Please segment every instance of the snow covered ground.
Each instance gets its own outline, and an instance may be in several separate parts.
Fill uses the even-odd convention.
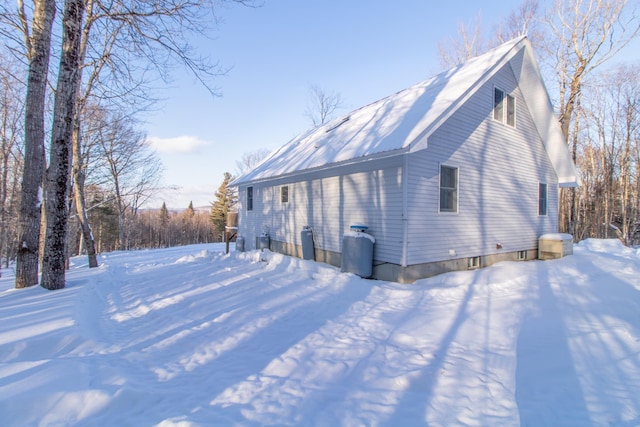
[[[88,269],[84,258],[74,258],[65,290],[51,292],[38,287],[15,291],[13,277],[5,270],[0,282],[0,425],[5,426],[156,426],[280,425],[491,426],[640,426],[640,250],[625,248],[616,241],[588,240],[576,246],[574,255],[560,260],[501,263],[486,269],[442,275],[410,285],[364,280],[322,264],[261,252],[223,254],[221,245],[201,245],[167,249],[104,254],[99,269]]]

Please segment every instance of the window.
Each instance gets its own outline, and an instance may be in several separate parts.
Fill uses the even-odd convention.
[[[525,250],[520,250],[522,251],[518,251],[517,256],[517,260],[522,261],[526,260],[527,258],[527,251]]]
[[[506,124],[513,127],[515,126],[515,99],[512,95],[507,95],[506,98],[507,103],[506,114]]]
[[[496,87],[494,90],[494,102],[493,115],[495,120],[502,122],[504,115],[504,92]]]
[[[252,211],[253,209],[253,187],[251,186],[249,187],[247,187],[246,200],[246,207],[247,211]]]
[[[441,165],[440,168],[440,212],[457,212],[458,208],[458,168]]]
[[[538,215],[542,216],[546,216],[547,214],[547,205],[548,197],[547,184],[545,183],[539,183],[538,210]]]
[[[478,256],[474,257],[468,258],[468,269],[475,269],[480,267],[480,258],[481,257]]]
[[[289,195],[288,186],[282,186],[281,189],[280,193],[281,203],[288,203],[289,199]]]
[[[511,95],[507,94],[502,90],[494,87],[494,99],[493,116],[494,120],[501,122],[513,127],[515,126],[515,119],[516,111],[515,98]]]

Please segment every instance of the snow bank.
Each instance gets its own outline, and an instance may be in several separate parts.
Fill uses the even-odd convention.
[[[0,278],[0,417],[3,426],[84,426],[107,425],[174,426],[247,425],[435,425],[458,426],[523,425],[581,426],[588,425],[628,426],[640,424],[640,255],[614,241],[591,240],[578,244],[573,256],[551,261],[505,262],[483,269],[445,274],[410,285],[366,280],[324,264],[288,257],[267,251],[223,254],[223,245],[202,245],[156,250],[102,254],[102,267],[88,270],[85,258],[74,258],[65,289],[51,292],[37,287],[15,290],[9,273]]]
[[[625,246],[620,240],[616,238],[610,239],[586,239],[576,244],[576,247],[589,251],[598,252],[624,253],[628,253],[633,252],[633,250]]]

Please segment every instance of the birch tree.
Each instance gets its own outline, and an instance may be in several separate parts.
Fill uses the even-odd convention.
[[[0,96],[0,264],[4,260],[7,266],[11,257],[9,249],[16,233],[15,225],[16,213],[14,207],[19,196],[19,190],[17,184],[22,168],[22,154],[20,147],[24,130],[24,105],[23,101],[24,86],[16,77],[18,67],[6,56],[0,54]],[[0,265],[0,273],[1,277],[2,265]]]
[[[114,113],[106,113],[105,121],[109,124],[100,128],[98,140],[100,147],[101,171],[102,181],[108,183],[114,195],[118,210],[118,224],[119,238],[118,249],[122,250],[127,248],[127,215],[135,215],[138,209],[158,188],[158,183],[161,171],[161,164],[156,154],[148,145],[146,136],[136,128],[132,118]]]
[[[634,244],[640,219],[640,165],[638,156],[640,145],[640,66],[621,65],[612,70],[598,74],[595,81],[587,86],[585,101],[581,107],[584,111],[585,119],[584,130],[581,134],[578,161],[584,180],[584,191],[579,192],[576,221],[576,231],[582,237],[618,237],[626,244]]]
[[[25,157],[22,180],[21,197],[19,208],[18,250],[17,255],[15,288],[21,288],[36,285],[38,281],[40,218],[45,153],[44,148],[45,128],[45,101],[51,42],[51,31],[56,9],[55,0],[34,0],[33,18],[30,27],[23,1],[19,0],[18,5],[19,27],[23,35],[28,63],[27,92],[25,102]]]
[[[549,36],[545,44],[548,55],[553,62],[558,78],[558,105],[559,119],[565,139],[569,141],[570,126],[583,83],[594,70],[611,59],[637,35],[640,28],[640,22],[633,3],[626,0],[556,0],[549,11],[546,20]]]
[[[582,94],[582,87],[593,71],[611,59],[637,35],[640,29],[640,23],[634,3],[630,3],[626,0],[556,0],[548,13],[546,21],[549,31],[549,36],[545,45],[548,56],[552,62],[557,76],[557,109],[563,135],[570,146],[574,163],[577,163],[577,136],[579,132],[579,122],[575,116]],[[560,216],[563,221],[563,228],[571,234],[575,234],[576,211],[578,194],[575,189],[563,190],[561,197]]]
[[[55,96],[49,165],[47,169],[45,185],[46,197],[45,207],[46,211],[46,233],[43,257],[43,266],[41,286],[50,290],[65,288],[65,272],[69,187],[69,176],[71,167],[72,153],[71,141],[79,82],[80,50],[81,31],[84,18],[85,0],[66,0],[64,7],[62,49]]]

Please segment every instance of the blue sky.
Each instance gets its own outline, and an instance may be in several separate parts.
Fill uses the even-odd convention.
[[[437,42],[455,35],[458,22],[473,20],[481,9],[483,25],[488,28],[509,12],[514,5],[512,1],[492,1],[482,5],[474,1],[434,2],[423,0],[403,0],[391,3],[379,0],[265,0],[261,7],[249,8],[235,5],[219,9],[221,20],[213,40],[196,40],[201,50],[231,70],[216,81],[222,96],[214,98],[184,70],[176,70],[171,87],[160,91],[165,100],[156,111],[147,115],[146,132],[155,143],[164,166],[164,184],[181,187],[178,191],[168,192],[153,200],[150,207],[159,207],[164,200],[170,208],[185,208],[191,200],[196,206],[209,205],[225,171],[236,172],[235,162],[245,153],[261,148],[275,149],[312,125],[304,113],[310,99],[309,86],[313,84],[341,95],[349,110],[367,104],[427,78],[439,70]]]
[[[261,148],[273,150],[312,125],[304,113],[311,98],[309,88],[312,84],[341,95],[348,107],[344,112],[365,105],[427,78],[440,70],[438,42],[455,36],[459,22],[471,22],[480,14],[483,28],[488,31],[520,3],[504,0],[486,2],[467,1],[433,2],[422,0],[402,0],[395,2],[376,0],[264,0],[262,7],[250,8],[235,5],[219,9],[221,21],[213,40],[194,40],[203,52],[231,70],[216,81],[223,96],[214,98],[185,71],[177,69],[171,87],[163,89],[159,94],[166,99],[157,110],[147,116],[146,132],[156,146],[164,166],[164,184],[180,187],[178,191],[167,192],[152,201],[148,207],[159,207],[164,200],[170,208],[185,208],[191,200],[196,207],[210,204],[226,170],[235,174],[237,160],[245,153]]]

